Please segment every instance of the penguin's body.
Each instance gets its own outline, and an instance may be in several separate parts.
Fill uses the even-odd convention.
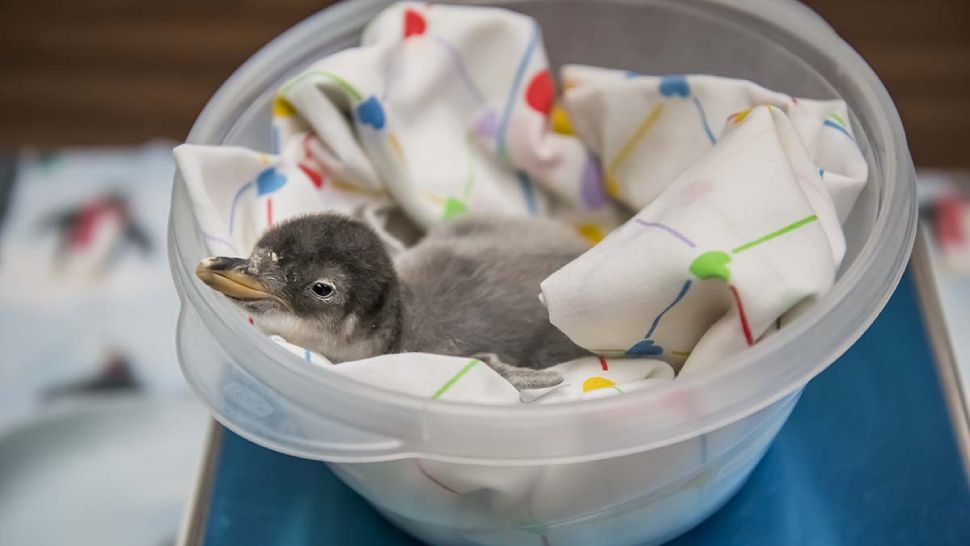
[[[561,381],[559,374],[541,369],[588,354],[551,324],[538,295],[540,282],[586,250],[588,244],[567,228],[550,220],[466,216],[432,229],[422,241],[391,259],[377,235],[363,222],[332,214],[317,214],[292,219],[267,231],[257,243],[249,259],[209,257],[196,269],[200,278],[244,307],[261,329],[323,354],[336,363],[396,352],[422,352],[480,358],[519,388],[548,387]]]
[[[431,230],[427,237],[395,260],[395,267],[402,284],[403,315],[400,351],[468,356],[492,352],[503,362],[521,367],[541,369],[587,354],[548,321],[548,313],[539,299],[539,285],[548,276],[587,250],[588,245],[569,229],[553,221],[527,219],[471,217],[460,219]]]

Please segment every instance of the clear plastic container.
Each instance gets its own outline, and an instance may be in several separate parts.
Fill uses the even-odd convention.
[[[253,330],[233,306],[194,278],[195,264],[207,254],[181,178],[175,180],[170,231],[170,260],[182,303],[178,329],[179,356],[187,380],[221,423],[252,441],[278,451],[328,462],[335,472],[397,525],[433,544],[598,544],[653,544],[672,538],[710,515],[740,487],[792,410],[804,385],[838,357],[861,335],[885,304],[903,272],[915,233],[916,211],[914,172],[900,121],[887,92],[864,61],[809,9],[789,0],[649,0],[497,2],[538,19],[553,64],[582,63],[653,73],[707,73],[748,79],[795,96],[845,99],[853,113],[852,124],[870,168],[870,180],[847,225],[848,253],[835,288],[778,333],[744,353],[726,360],[717,373],[678,380],[668,387],[572,404],[501,407],[426,400],[371,387],[308,365]],[[269,104],[275,88],[314,60],[355,44],[364,25],[388,2],[355,0],[321,11],[273,41],[244,64],[213,97],[189,134],[189,142],[270,149]]]

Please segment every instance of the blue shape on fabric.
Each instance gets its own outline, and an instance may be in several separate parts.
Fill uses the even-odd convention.
[[[690,95],[690,88],[686,76],[682,75],[670,75],[661,77],[659,88],[661,94],[668,97],[675,96],[680,96],[685,98]]]
[[[259,173],[256,180],[257,196],[263,196],[274,192],[282,187],[286,184],[286,177],[279,173],[273,166]]]
[[[372,96],[359,104],[356,109],[356,114],[360,123],[369,125],[378,130],[382,130],[385,126],[386,122],[386,117],[383,109],[376,97]]]
[[[657,345],[650,339],[645,339],[638,342],[627,350],[626,355],[636,357],[655,356],[663,353],[663,349],[661,346]]]

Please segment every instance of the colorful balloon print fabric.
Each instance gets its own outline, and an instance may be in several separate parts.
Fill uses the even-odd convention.
[[[633,218],[598,245],[542,282],[542,292],[553,323],[579,344],[605,355],[648,356],[665,360],[686,376],[714,368],[728,356],[738,353],[778,327],[778,320],[796,304],[821,296],[831,288],[846,248],[836,206],[793,122],[779,107],[757,106],[739,123],[729,123],[712,149],[675,178]]]
[[[551,216],[569,225],[597,246],[543,282],[541,292],[552,322],[579,344],[600,355],[560,366],[567,383],[552,392],[517,393],[490,369],[467,359],[428,355],[388,356],[331,367],[323,356],[277,341],[312,364],[430,399],[454,399],[486,403],[549,402],[617,395],[716,367],[723,357],[741,351],[778,327],[780,318],[796,305],[828,291],[846,248],[841,228],[868,176],[844,101],[798,98],[768,90],[748,81],[702,75],[650,75],[586,66],[565,66],[558,75],[551,73],[539,26],[531,18],[503,9],[408,2],[391,5],[366,27],[359,45],[314,62],[281,86],[266,107],[272,115],[265,151],[226,146],[182,145],[175,154],[204,237],[212,253],[246,255],[261,233],[284,218],[315,211],[335,211],[362,216],[381,230],[386,212],[395,206],[424,228],[469,213]],[[401,244],[381,231],[392,252]]]
[[[817,165],[816,169],[836,206],[840,220],[844,222],[868,177],[867,164],[852,135],[846,104],[841,100],[811,100],[769,90],[750,81],[706,75],[647,75],[588,66],[568,65],[561,70],[565,87],[563,103],[570,116],[571,128],[603,161],[607,187],[612,195],[635,210],[644,208],[656,199],[677,177],[717,146],[720,133],[744,121],[753,107],[768,106],[778,108],[787,116],[809,158]]]

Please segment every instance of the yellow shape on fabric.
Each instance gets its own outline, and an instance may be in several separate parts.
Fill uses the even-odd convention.
[[[406,157],[403,149],[401,145],[396,136],[392,133],[387,133],[387,139],[388,143],[395,154],[402,163],[406,163]]]
[[[565,135],[574,135],[575,133],[567,112],[562,106],[557,104],[553,109],[551,113],[552,128],[557,133]]]
[[[387,196],[386,190],[375,190],[362,187],[355,184],[340,180],[334,179],[329,183],[335,188],[345,191],[375,197],[383,197]]]
[[[666,107],[665,103],[661,102],[654,105],[654,106],[632,134],[608,164],[608,170],[613,171],[617,170],[629,157],[636,149],[641,141],[648,135],[663,113]]]
[[[748,109],[735,113],[732,117],[732,121],[736,124],[740,124],[750,113],[752,109]]]
[[[613,387],[615,386],[615,382],[600,376],[592,376],[584,381],[582,387],[584,393],[600,389]]]
[[[272,114],[276,117],[293,117],[297,114],[295,107],[281,95],[277,95],[273,97],[272,106]]]
[[[605,233],[601,227],[592,223],[583,223],[577,225],[576,228],[577,232],[584,238],[595,245],[605,238]]]
[[[608,194],[612,197],[616,199],[620,199],[620,191],[619,186],[610,169],[606,169],[604,172],[604,176],[605,188]]]

